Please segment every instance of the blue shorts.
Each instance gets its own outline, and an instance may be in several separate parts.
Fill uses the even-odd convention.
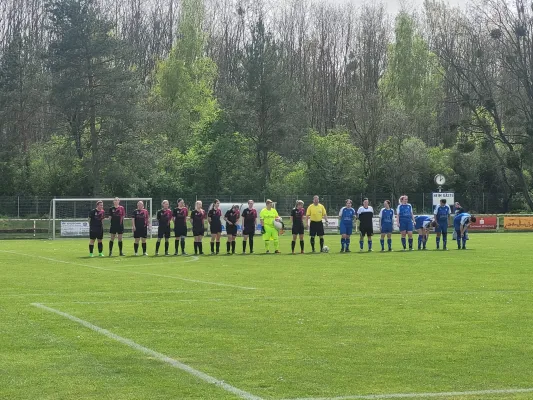
[[[408,232],[412,232],[413,230],[413,221],[409,219],[410,220],[401,220],[400,218],[400,232],[406,231]]]
[[[391,224],[383,224],[381,227],[380,232],[383,234],[388,234],[393,232],[393,225]]]
[[[442,221],[441,223],[439,220],[437,227],[435,228],[435,232],[438,233],[447,233],[448,231],[448,222]]]
[[[353,225],[352,223],[346,224],[345,223],[341,223],[340,226],[340,234],[343,235],[352,235],[353,229]]]

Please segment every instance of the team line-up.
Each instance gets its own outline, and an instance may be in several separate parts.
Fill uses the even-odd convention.
[[[222,217],[225,222],[227,235],[226,250],[228,254],[235,254],[238,225],[242,226],[242,253],[246,254],[248,243],[250,253],[254,253],[254,240],[258,215],[266,253],[270,253],[270,242],[273,242],[274,253],[279,253],[279,234],[283,232],[284,224],[271,200],[266,200],[266,207],[258,213],[254,206],[254,200],[248,200],[248,207],[241,212],[239,206],[235,205],[222,216],[219,199],[214,201],[207,212],[203,209],[202,201],[196,201],[194,210],[189,211],[183,199],[178,199],[176,207],[171,211],[169,201],[163,200],[161,209],[157,213],[157,219],[159,224],[155,255],[159,255],[161,240],[165,239],[164,254],[169,256],[169,242],[171,235],[171,223],[173,223],[175,242],[175,255],[187,255],[185,251],[185,242],[187,234],[187,222],[191,221],[194,240],[194,255],[203,255],[203,238],[205,234],[207,221],[211,235],[210,248],[212,256],[219,254],[222,230]],[[413,250],[413,232],[418,231],[418,250],[426,250],[430,229],[434,227],[436,234],[436,248],[440,249],[441,237],[444,251],[448,249],[448,231],[449,219],[452,212],[445,199],[441,200],[439,206],[435,208],[433,217],[425,216],[415,216],[412,207],[408,202],[408,196],[400,196],[399,204],[395,212],[391,207],[391,202],[387,200],[379,214],[380,237],[381,251],[385,251],[385,238],[387,238],[387,250],[392,251],[392,236],[394,221],[398,225],[401,235],[402,250]],[[318,235],[320,252],[329,252],[324,240],[324,226],[328,224],[326,209],[319,201],[319,196],[314,196],[313,203],[305,210],[303,201],[298,200],[291,213],[292,231],[291,251],[295,253],[297,238],[300,243],[300,253],[304,253],[304,242],[305,226],[309,226],[310,241],[312,252],[317,252],[315,239]],[[367,237],[367,251],[372,252],[373,223],[374,209],[365,198],[360,208],[356,211],[351,200],[346,200],[346,206],[341,209],[339,215],[339,225],[341,237],[341,252],[349,254],[354,223],[359,220],[360,250],[364,251],[364,238]],[[150,216],[141,200],[131,215],[134,240],[134,255],[139,255],[139,244],[141,244],[143,255],[147,256],[147,240],[150,224]],[[120,199],[115,198],[113,204],[106,215],[111,221],[109,248],[109,256],[112,256],[115,239],[118,239],[119,254],[124,257],[123,246],[124,220],[126,216],[124,207],[120,205]],[[98,200],[95,208],[89,214],[90,236],[89,248],[90,256],[94,256],[94,244],[97,240],[99,257],[103,257],[103,239],[104,231],[103,222],[106,218],[103,202]],[[455,215],[453,221],[453,235],[459,250],[465,249],[468,238],[468,228],[472,222],[476,222],[476,217],[466,212],[455,202]]]

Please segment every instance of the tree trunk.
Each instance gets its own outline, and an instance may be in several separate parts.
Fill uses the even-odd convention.
[[[89,118],[89,123],[91,143],[91,170],[90,170],[92,182],[92,195],[95,196],[99,195],[101,191],[100,172],[99,158],[98,133],[96,127],[96,109],[93,92],[94,78],[90,72],[88,80],[90,95]]]

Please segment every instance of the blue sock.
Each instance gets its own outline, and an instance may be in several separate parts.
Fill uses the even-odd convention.
[[[408,240],[409,245],[409,249],[412,249],[413,247],[413,240],[414,239],[410,238]]]
[[[462,238],[462,243],[464,249],[466,247],[466,243],[467,241],[466,236]]]
[[[346,250],[349,250],[349,248],[351,240],[348,238],[345,240],[346,246]]]
[[[341,250],[344,250],[345,248],[345,243],[346,239],[345,238],[341,238]]]
[[[384,251],[385,243],[384,239],[381,239],[380,242],[382,251]]]
[[[423,249],[426,249],[427,242],[428,238],[428,236],[424,236],[423,239]]]
[[[406,249],[406,238],[401,238],[401,242],[404,250]]]
[[[372,250],[372,240],[369,240],[368,243],[368,250]]]
[[[461,248],[461,239],[458,233],[457,238],[457,242],[458,248]]]
[[[387,241],[389,250],[393,249],[392,248],[392,239],[388,239]]]
[[[436,240],[436,246],[438,250],[440,247],[440,241],[441,241],[440,237],[437,237]]]
[[[442,236],[443,234],[443,246],[446,250],[447,246],[447,233],[443,233]]]
[[[359,244],[360,242],[360,249],[362,250],[364,246],[364,241],[362,240],[360,240]]]
[[[418,249],[420,250],[422,246],[423,241],[423,237],[424,236],[420,235],[418,237]]]

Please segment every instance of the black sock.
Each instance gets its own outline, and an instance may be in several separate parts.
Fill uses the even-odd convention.
[[[322,252],[324,245],[324,238],[320,238],[320,249]]]
[[[203,243],[201,242],[198,243],[199,247],[199,250],[200,254],[203,254]]]
[[[194,244],[194,253],[197,254],[198,252],[198,242],[195,241]]]
[[[114,243],[115,242],[110,240],[109,243],[109,252],[111,253],[113,249]]]
[[[118,241],[118,245],[120,253],[122,253],[123,247],[123,243],[122,241]]]
[[[185,238],[181,238],[181,245],[182,253],[185,253]]]
[[[310,241],[311,245],[312,251],[315,251],[315,237],[311,237]]]
[[[142,243],[143,254],[144,253],[148,252],[147,251],[147,245],[146,243]]]
[[[304,240],[300,240],[300,245],[302,253],[304,250],[305,243]]]
[[[134,253],[137,254],[138,252],[139,245],[140,244],[136,243],[134,245]]]
[[[235,253],[236,247],[236,242],[234,241],[231,242],[232,253]]]
[[[103,244],[102,242],[98,242],[98,249],[99,253],[103,253]]]
[[[167,255],[169,248],[169,241],[165,241],[165,252]]]
[[[220,250],[220,242],[216,242],[216,253],[218,254]]]
[[[215,243],[213,242],[210,243],[211,251],[213,254],[215,251]]]
[[[156,244],[156,253],[160,252],[159,251],[160,245],[160,241],[157,241]]]
[[[247,241],[245,240],[244,239],[242,243],[243,247],[243,253],[247,252],[246,251],[247,245]]]
[[[291,243],[291,248],[293,253],[295,251],[296,241],[293,240]]]
[[[249,238],[249,243],[250,251],[253,252],[254,243],[254,239],[252,235]]]
[[[175,253],[178,254],[179,248],[179,240],[175,240]]]
[[[228,254],[230,251],[231,243],[228,241],[226,245],[227,251]]]
[[[89,245],[89,248],[90,254],[93,254],[94,250],[94,245]]]

